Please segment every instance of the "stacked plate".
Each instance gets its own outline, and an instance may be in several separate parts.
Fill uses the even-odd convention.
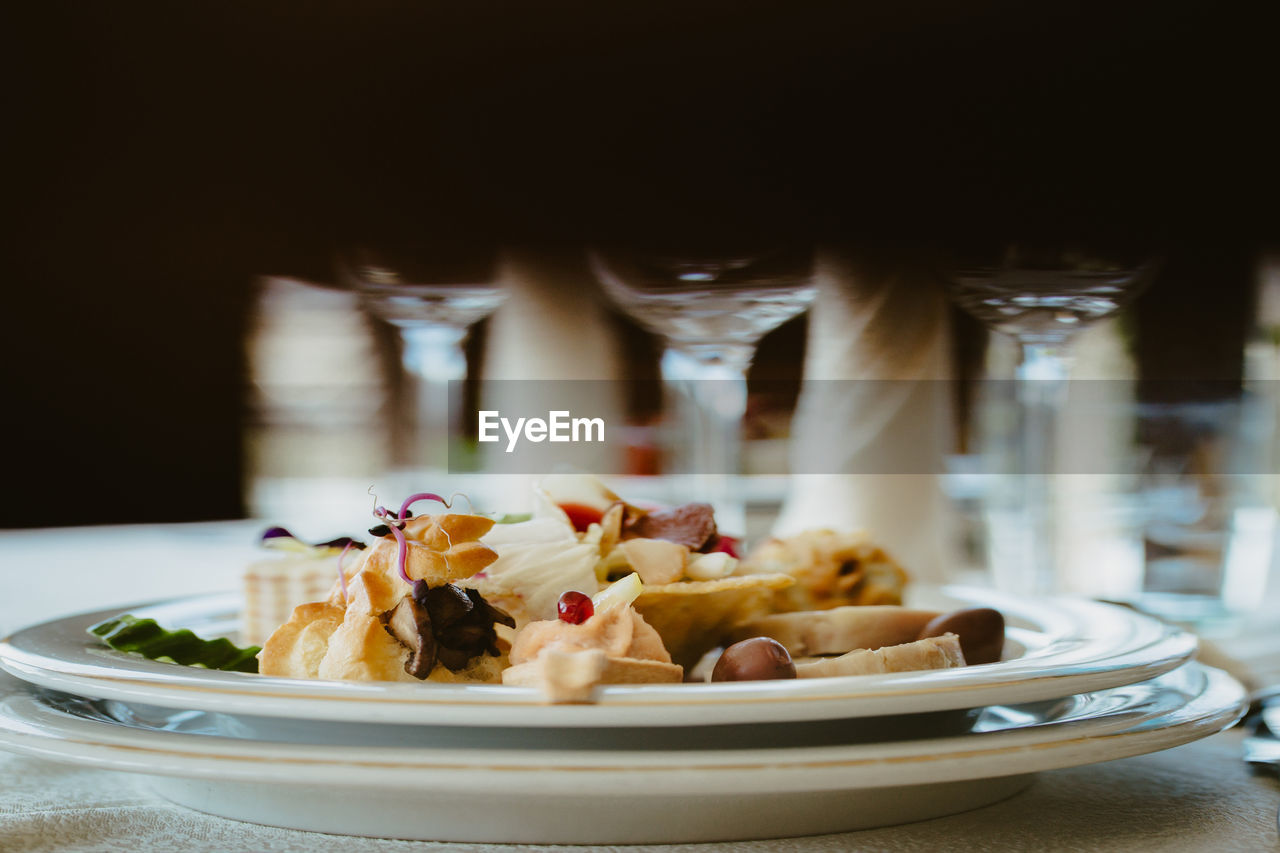
[[[23,630],[0,645],[0,665],[28,684],[0,704],[0,747],[41,757],[156,776],[160,795],[201,811],[264,824],[345,834],[434,840],[547,843],[654,843],[776,837],[849,830],[940,816],[992,803],[1024,789],[1034,773],[1165,749],[1215,733],[1239,719],[1245,699],[1242,687],[1220,672],[1192,663],[1194,637],[1128,610],[1084,601],[1018,599],[977,588],[918,590],[911,604],[941,610],[980,605],[1000,608],[1009,624],[1005,661],[955,670],[789,681],[607,687],[594,705],[545,705],[533,690],[500,686],[315,682],[200,670],[146,660],[100,647],[84,629],[114,611],[70,617]],[[207,636],[234,634],[240,610],[236,597],[205,597],[136,608],[131,612]]]

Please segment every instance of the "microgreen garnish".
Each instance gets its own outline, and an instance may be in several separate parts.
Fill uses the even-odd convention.
[[[407,583],[413,584],[413,580],[407,575],[407,541],[403,531],[406,520],[413,517],[409,509],[412,504],[422,500],[431,500],[442,504],[447,510],[452,505],[442,497],[433,493],[415,493],[404,500],[398,514],[379,504],[373,511],[373,516],[383,523],[369,531],[372,535],[384,536],[389,533],[395,536],[398,545],[397,566],[401,578]]]
[[[413,583],[412,579],[407,575],[406,565],[407,555],[407,542],[403,530],[404,523],[393,512],[382,506],[378,506],[373,510],[373,515],[384,523],[390,533],[396,538],[398,547],[397,566],[399,574],[406,583]]]
[[[348,541],[338,558],[337,565],[337,572],[341,587],[344,602],[349,600],[347,583],[343,566],[344,559],[355,543]]]
[[[299,539],[286,528],[275,526],[264,531],[260,538],[260,544],[266,546],[282,545],[300,549],[310,548],[323,549],[334,549],[351,547],[362,549],[366,547],[363,543],[350,537],[344,536],[318,543],[310,544]]]
[[[397,550],[396,555],[396,566],[404,583],[410,584],[414,582],[408,575],[406,563],[408,559],[408,541],[404,536],[404,522],[413,517],[409,507],[420,501],[434,501],[448,510],[453,504],[433,492],[418,492],[405,498],[398,512],[389,511],[387,507],[379,505],[374,507],[374,517],[382,523],[369,529],[369,534],[384,538],[388,533],[396,537]]]
[[[429,500],[437,502],[444,506],[446,509],[450,508],[450,503],[440,496],[433,493],[416,493],[405,499],[401,505],[398,517],[402,519],[410,517],[406,514],[412,504],[422,500]]]

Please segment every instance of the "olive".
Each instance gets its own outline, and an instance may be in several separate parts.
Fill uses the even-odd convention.
[[[766,637],[755,637],[731,645],[725,649],[712,671],[712,681],[745,681],[796,678],[796,668],[786,648],[774,639]]]
[[[966,663],[972,665],[996,662],[1000,660],[1003,651],[1005,623],[1001,613],[991,608],[970,608],[941,614],[930,621],[921,629],[917,639],[936,637],[949,633],[957,634]]]

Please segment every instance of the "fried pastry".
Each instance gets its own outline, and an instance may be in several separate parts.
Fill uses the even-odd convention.
[[[864,533],[844,533],[826,529],[808,531],[788,538],[768,540],[752,552],[739,568],[739,574],[770,573],[782,572],[792,576],[798,583],[774,596],[773,609],[778,611],[817,610],[846,605],[899,605],[909,576],[904,569]]]
[[[362,553],[349,581],[334,584],[326,601],[302,605],[269,637],[259,657],[262,674],[301,678],[391,681],[497,681],[506,659],[493,627],[495,622],[513,624],[507,615],[489,605],[478,592],[454,585],[490,565],[498,556],[477,540],[493,526],[493,520],[474,515],[446,514],[413,518],[403,522],[403,545],[392,535],[384,536]],[[416,618],[402,618],[407,608]]]

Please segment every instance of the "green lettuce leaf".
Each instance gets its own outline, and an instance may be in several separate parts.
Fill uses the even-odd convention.
[[[86,630],[115,650],[140,654],[148,659],[218,670],[257,673],[259,646],[238,647],[225,638],[205,640],[186,629],[171,631],[162,628],[153,619],[141,619],[130,614],[122,614],[91,626]]]

